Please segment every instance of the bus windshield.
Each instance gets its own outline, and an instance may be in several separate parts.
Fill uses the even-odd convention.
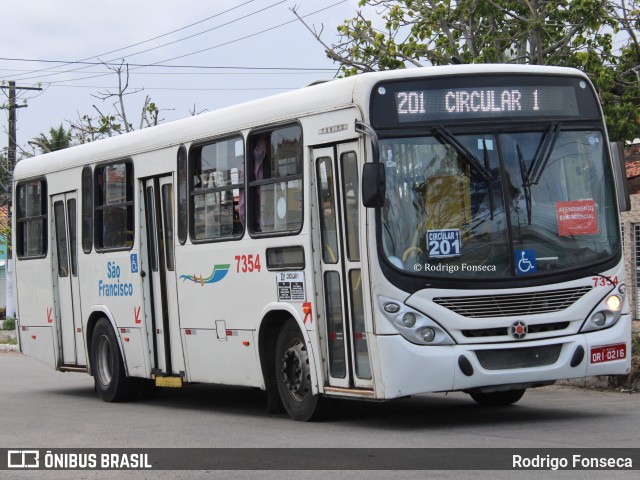
[[[399,269],[425,277],[491,279],[547,274],[587,267],[609,259],[618,249],[617,211],[612,190],[613,180],[605,152],[605,139],[602,132],[553,123],[541,123],[529,131],[519,128],[510,133],[503,128],[499,133],[467,133],[459,129],[454,133],[444,128],[434,128],[429,135],[382,139],[380,143],[381,161],[385,163],[387,183],[385,204],[382,210],[381,234],[384,255],[390,264]]]

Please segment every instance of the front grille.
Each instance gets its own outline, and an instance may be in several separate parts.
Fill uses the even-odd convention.
[[[523,368],[530,368],[551,365],[558,360],[562,344],[544,346],[493,350],[481,350],[475,351],[477,357],[482,367],[487,370],[501,370]]]
[[[463,316],[471,318],[480,318],[527,315],[549,313],[561,311],[569,307],[584,295],[590,291],[592,287],[585,286],[567,289],[517,294],[493,295],[458,297],[440,297],[432,299],[435,303]]]
[[[461,330],[461,333],[468,338],[490,337],[497,336],[507,336],[509,332],[509,327],[500,327],[496,328],[474,329]],[[544,324],[528,325],[528,334],[558,331],[566,329],[569,325],[570,322],[555,322]]]
[[[508,335],[508,327],[501,327],[497,328],[489,328],[481,329],[463,330],[461,331],[464,336],[468,338],[490,337],[499,336],[504,336]]]

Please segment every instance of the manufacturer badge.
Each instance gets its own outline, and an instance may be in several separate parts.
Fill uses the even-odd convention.
[[[526,336],[528,332],[528,328],[526,324],[524,322],[520,321],[515,321],[511,326],[511,330],[510,328],[511,334],[512,336],[517,339],[522,339]]]

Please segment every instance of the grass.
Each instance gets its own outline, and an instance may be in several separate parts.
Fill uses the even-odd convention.
[[[0,345],[17,345],[17,339],[15,338],[1,338],[0,341]]]
[[[631,372],[627,375],[610,376],[608,382],[610,387],[618,389],[622,389],[632,391],[639,387],[640,387],[640,332],[632,332],[631,353]]]

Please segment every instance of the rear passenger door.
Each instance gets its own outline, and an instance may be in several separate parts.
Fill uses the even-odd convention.
[[[61,348],[62,365],[86,365],[86,360],[84,340],[82,328],[78,272],[78,241],[77,228],[78,222],[77,191],[51,196],[52,230],[53,285],[57,324],[57,332]]]

